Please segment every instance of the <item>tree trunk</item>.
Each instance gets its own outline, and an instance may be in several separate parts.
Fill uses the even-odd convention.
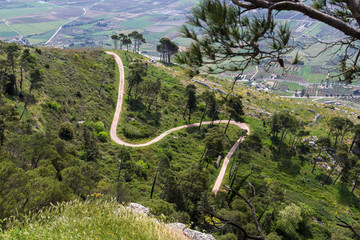
[[[352,194],[356,188],[358,181],[358,180],[360,173],[358,173],[356,177],[354,185],[351,191]]]
[[[151,192],[150,195],[150,199],[152,199],[153,194],[156,182],[157,177],[161,162],[160,162],[157,168],[154,179],[152,186]]]
[[[186,111],[188,106],[188,103],[185,107],[183,115],[183,119],[185,120]]]
[[[232,161],[229,173],[229,180],[231,180],[231,175],[235,160],[235,157],[239,148],[240,147],[236,148],[236,149],[233,155],[232,156]]]
[[[129,89],[128,94],[131,99],[132,97],[131,93],[133,86],[134,85],[132,85],[128,87],[130,88]]]
[[[230,117],[227,124],[224,134],[226,135],[227,130],[230,122],[231,121],[231,117]]]
[[[156,93],[155,100],[155,110],[157,113],[158,103],[158,96]]]
[[[347,131],[344,131],[344,132],[341,139],[340,144],[344,143],[343,142],[344,137]]]
[[[333,184],[334,186],[335,184],[341,175],[342,175],[343,171],[344,170],[342,170],[334,181]]]
[[[156,96],[156,94],[152,96],[154,97],[150,99],[149,102],[148,111],[150,112],[151,107],[154,100]]]
[[[350,151],[352,151],[354,145],[357,137],[357,134],[355,134],[351,144],[349,152]]]
[[[331,170],[327,177],[322,184],[322,188],[328,180],[335,169],[337,165],[337,163],[335,163],[335,164]]]
[[[28,102],[26,101],[25,100],[24,109],[20,117],[20,121],[21,120],[24,114],[27,109],[27,106]]]
[[[189,125],[190,124],[191,118],[191,109],[189,108],[188,121]]]
[[[206,112],[207,108],[207,104],[208,105],[206,102],[206,106],[202,116],[201,119],[199,126],[199,132],[201,129],[202,122]]]
[[[336,135],[334,147],[336,150],[337,147],[338,135]]]
[[[283,130],[281,137],[280,143],[278,149],[278,158],[280,155],[281,149],[283,142],[286,130]]]
[[[21,75],[20,84],[20,93],[22,93],[23,78],[23,70],[22,65],[21,63],[20,70]]]
[[[313,173],[315,169],[316,165],[317,161],[318,163],[318,158],[319,158],[322,151],[322,148],[320,148],[320,151],[316,158],[313,166],[311,174],[312,173]]]
[[[258,218],[258,222],[260,222],[264,214],[269,207],[272,202],[273,202],[273,198],[272,198],[262,212]]]
[[[119,159],[119,167],[117,180],[118,184],[120,180],[121,166],[121,159]]]
[[[159,198],[162,199],[163,199],[164,191],[165,190],[169,180],[169,176],[167,176],[165,182],[161,193],[160,194]]]
[[[105,80],[105,76],[104,76],[101,83],[99,91],[99,95],[100,95],[103,85],[103,84]]]

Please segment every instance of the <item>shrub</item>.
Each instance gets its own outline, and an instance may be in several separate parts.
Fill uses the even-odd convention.
[[[48,107],[55,110],[59,110],[61,108],[61,104],[60,106],[56,101],[51,101],[53,102],[48,102],[47,105]]]
[[[64,140],[72,140],[74,135],[74,131],[70,123],[66,122],[68,123],[63,123],[61,126],[61,127],[59,131],[59,137]]]
[[[135,126],[128,124],[127,124],[122,127],[122,131],[125,136],[125,137],[130,138],[145,138],[150,136],[150,133],[147,131],[143,129],[140,129]]]
[[[97,134],[105,130],[105,127],[103,122],[99,121],[97,122],[93,125],[93,126]]]
[[[98,139],[102,142],[106,142],[108,138],[109,137],[107,133],[103,131],[99,132],[97,135]]]

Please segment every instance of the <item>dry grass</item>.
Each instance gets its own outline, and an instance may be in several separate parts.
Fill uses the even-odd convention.
[[[188,239],[183,233],[168,226],[154,218],[139,214],[137,214],[114,201],[88,201],[84,202],[76,201],[64,203],[53,206],[35,214],[28,214],[23,221],[14,220],[9,224],[11,229],[4,232],[0,232],[0,239],[68,239],[99,239],[144,240],[170,240],[168,239],[179,240]]]

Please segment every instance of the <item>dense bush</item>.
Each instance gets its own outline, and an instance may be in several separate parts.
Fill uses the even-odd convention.
[[[102,142],[106,142],[107,141],[109,137],[107,133],[103,131],[101,133],[100,131],[97,135],[98,139]]]
[[[59,137],[64,140],[72,140],[74,136],[74,130],[71,124],[72,123],[67,122],[62,124],[61,125],[59,132]]]

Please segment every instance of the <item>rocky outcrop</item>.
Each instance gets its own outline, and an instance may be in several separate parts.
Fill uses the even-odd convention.
[[[188,228],[186,228],[185,224],[181,223],[172,223],[168,225],[176,229],[181,230],[184,234],[186,236],[190,239],[193,240],[216,240],[212,235],[203,233],[198,231],[193,230]]]
[[[319,117],[323,116],[322,115],[318,113],[315,117],[314,120],[314,124],[316,124]]]
[[[193,230],[188,228],[186,228],[186,225],[182,223],[170,223],[172,224],[167,224],[171,227],[178,230],[181,230],[185,236],[192,240],[216,240],[212,235],[203,233],[198,231]],[[126,208],[129,209],[138,214],[140,214],[149,215],[150,211],[149,208],[147,208],[137,203],[130,203],[130,205]]]
[[[136,213],[142,214],[149,215],[150,210],[148,210],[150,209],[145,207],[140,204],[136,203],[130,203],[130,204],[127,208],[127,209],[131,209],[132,210]]]

